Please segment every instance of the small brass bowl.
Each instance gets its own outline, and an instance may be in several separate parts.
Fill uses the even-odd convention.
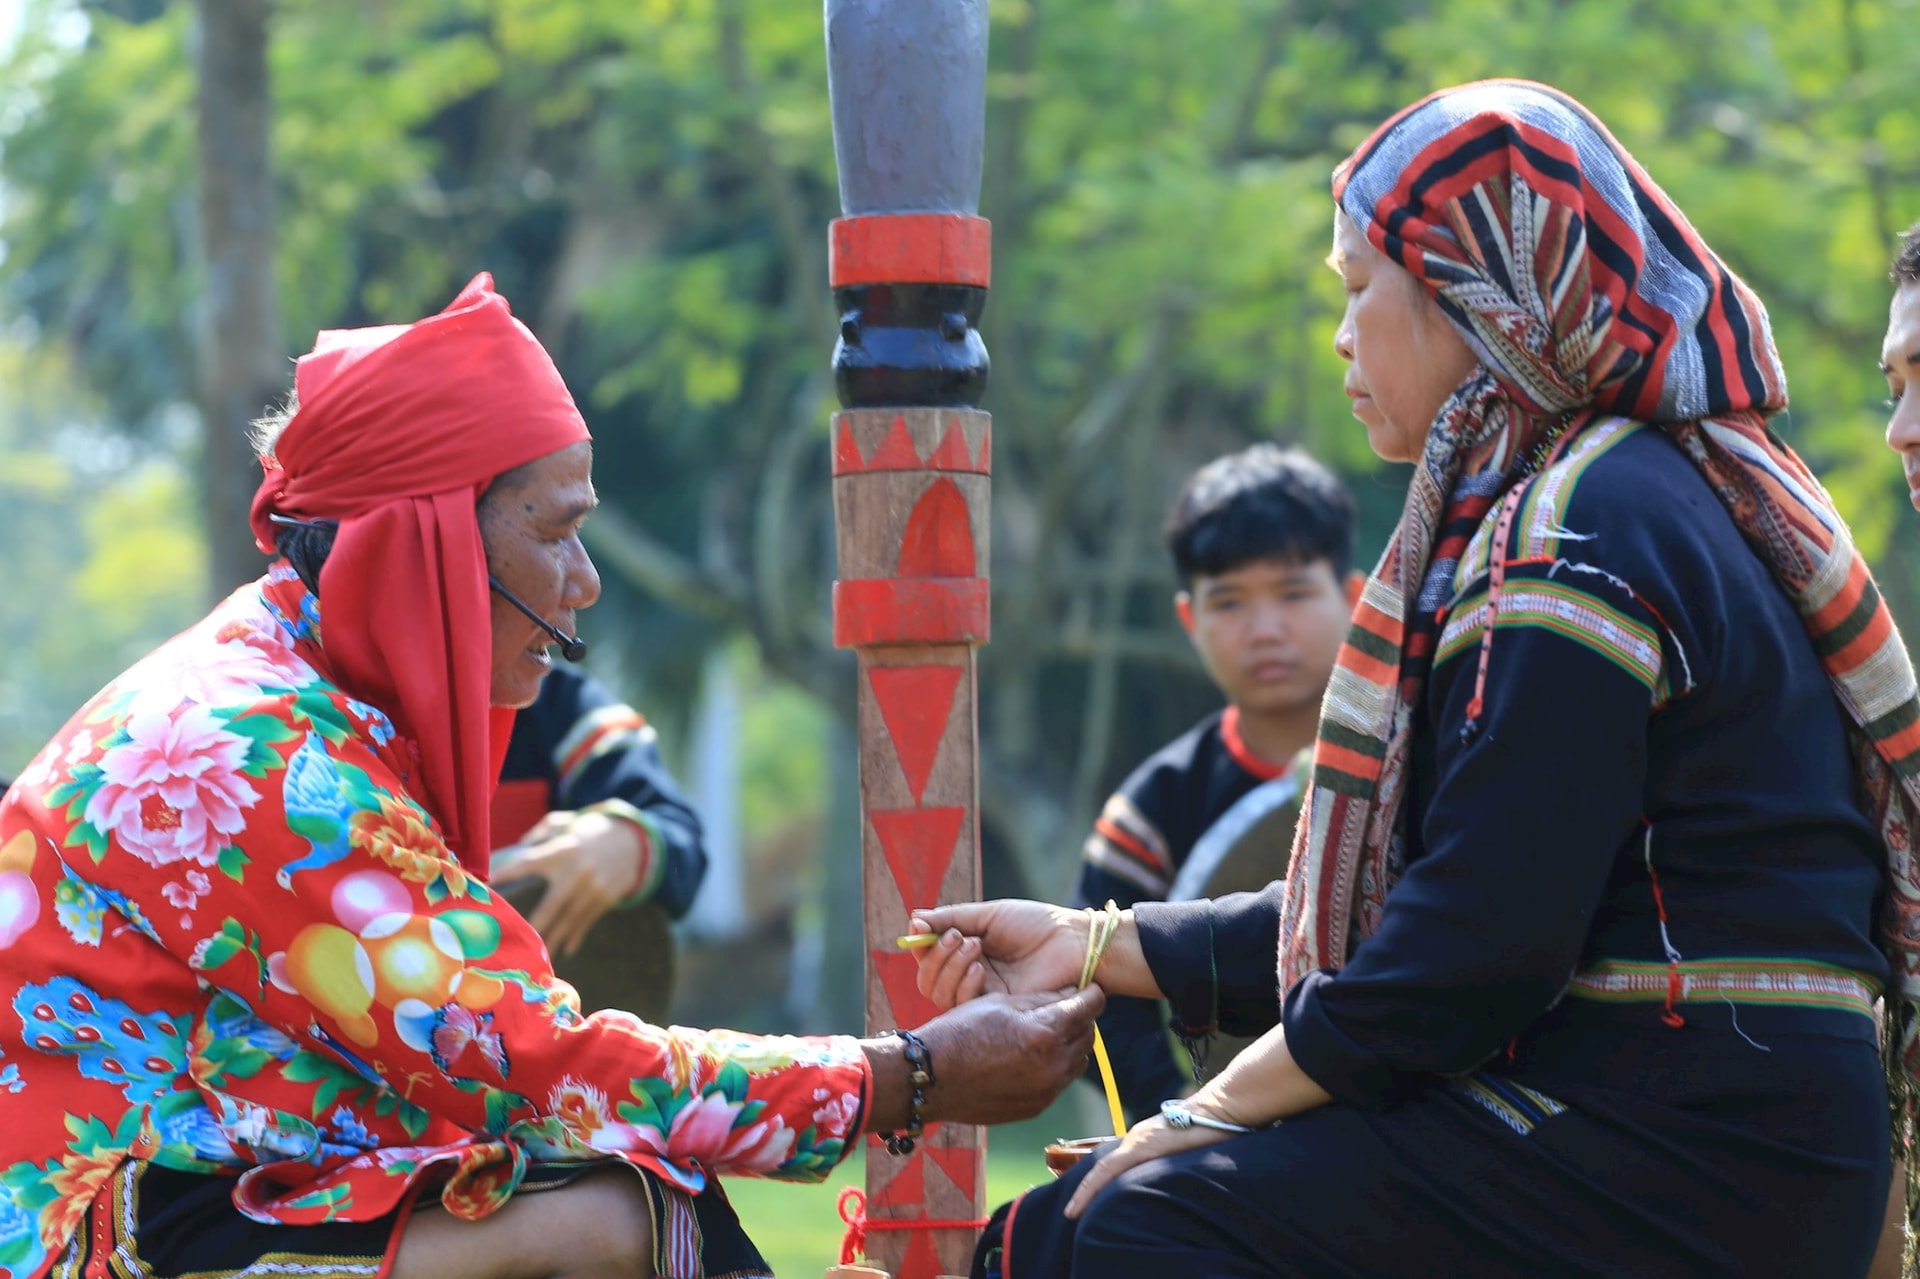
[[[1100,1136],[1069,1139],[1059,1138],[1045,1146],[1044,1155],[1048,1169],[1057,1177],[1068,1171],[1084,1158],[1110,1143],[1116,1143],[1119,1139],[1113,1136]]]

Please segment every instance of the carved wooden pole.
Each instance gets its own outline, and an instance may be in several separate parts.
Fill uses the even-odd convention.
[[[976,214],[982,172],[988,0],[825,0],[830,92],[843,214],[830,231],[830,277],[841,319],[833,369],[843,410],[833,419],[833,475],[839,574],[834,590],[835,642],[858,655],[858,723],[863,840],[868,1029],[912,1028],[935,1013],[915,987],[915,960],[892,945],[911,909],[980,896],[975,647],[988,639],[990,417],[977,408],[988,376],[987,351],[976,329],[989,287],[990,226]],[[898,1159],[869,1138],[866,1193],[870,1220],[970,1220],[983,1216],[985,1131],[967,1125],[931,1128],[914,1155]],[[968,1273],[973,1230],[875,1231],[868,1236],[871,1260],[901,1279]]]

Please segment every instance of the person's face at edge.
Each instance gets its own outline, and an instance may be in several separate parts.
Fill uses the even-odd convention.
[[[584,440],[529,463],[512,482],[501,481],[482,498],[478,514],[489,570],[533,611],[570,634],[577,633],[577,613],[599,599],[601,581],[579,537],[582,524],[598,501],[591,480],[592,446]],[[554,659],[554,640],[497,592],[491,592],[491,704],[519,708],[532,704]]]
[[[1421,458],[1429,430],[1442,404],[1478,364],[1474,354],[1412,274],[1377,250],[1342,211],[1335,209],[1333,250],[1327,262],[1342,278],[1348,301],[1333,343],[1337,354],[1349,364],[1344,385],[1356,416],[1366,427],[1370,448],[1385,461],[1414,462]]]
[[[1881,351],[1881,370],[1887,381],[1892,412],[1886,431],[1887,444],[1901,455],[1911,504],[1920,509],[1920,394],[1911,393],[1920,381],[1920,283],[1906,282],[1897,288],[1890,307],[1889,323]]]
[[[1218,574],[1196,575],[1190,589],[1176,596],[1176,612],[1210,676],[1230,702],[1248,713],[1274,715],[1306,710],[1317,711],[1349,624],[1359,576],[1341,583],[1328,559],[1306,562],[1275,556],[1253,560]]]

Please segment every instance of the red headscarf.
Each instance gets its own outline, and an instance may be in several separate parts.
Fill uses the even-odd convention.
[[[319,578],[328,674],[345,692],[387,713],[418,749],[419,768],[410,785],[439,822],[447,842],[470,870],[485,875],[490,844],[487,812],[514,712],[490,706],[491,632],[487,570],[475,509],[478,497],[498,475],[591,436],[549,355],[481,273],[443,311],[416,324],[320,332],[313,351],[296,362],[297,410],[277,441],[252,504],[251,523],[262,551],[274,551],[273,514],[339,521],[338,534]]]

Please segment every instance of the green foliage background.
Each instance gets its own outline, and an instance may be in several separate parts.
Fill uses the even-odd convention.
[[[1377,551],[1398,507],[1401,476],[1374,463],[1347,411],[1329,341],[1340,298],[1325,255],[1330,166],[1386,114],[1435,86],[1497,73],[1551,80],[1591,104],[1769,304],[1794,391],[1785,434],[1817,464],[1907,622],[1919,622],[1920,576],[1899,469],[1884,448],[1877,358],[1894,236],[1920,212],[1920,57],[1911,0],[1026,0],[995,0],[984,211],[995,220],[995,282],[985,331],[995,362],[995,639],[982,656],[988,838],[1008,883],[1057,888],[1090,810],[1121,771],[1212,701],[1164,605],[1173,584],[1153,532],[1180,476],[1209,456],[1260,437],[1302,441],[1340,466],[1362,500],[1364,555]],[[824,636],[831,547],[824,447],[833,318],[824,286],[824,223],[838,212],[818,6],[783,0],[282,0],[273,10],[274,156],[280,195],[279,280],[287,339],[303,350],[316,328],[409,319],[442,305],[474,271],[488,268],[558,357],[593,424],[609,514],[595,542],[610,588],[597,623],[656,720],[676,725],[707,651],[746,636],[769,671],[842,713],[851,676]],[[0,592],[0,631],[12,640],[0,689],[0,770],[15,768],[78,698],[136,649],[192,615],[180,601],[209,592],[195,547],[240,531],[196,529],[191,434],[179,430],[199,347],[202,271],[193,234],[193,6],[174,0],[27,0],[22,35],[0,71],[0,318],[0,485],[9,591]],[[794,768],[755,804],[816,806],[821,768]],[[753,733],[774,739],[809,717],[789,707]]]
[[[166,448],[128,439],[102,424],[91,404],[74,392],[60,355],[0,336],[0,548],[4,548],[4,587],[0,589],[0,644],[8,655],[0,664],[0,773],[11,777],[60,722],[110,677],[168,634],[193,622],[204,609],[203,545],[191,520],[191,479]]]

